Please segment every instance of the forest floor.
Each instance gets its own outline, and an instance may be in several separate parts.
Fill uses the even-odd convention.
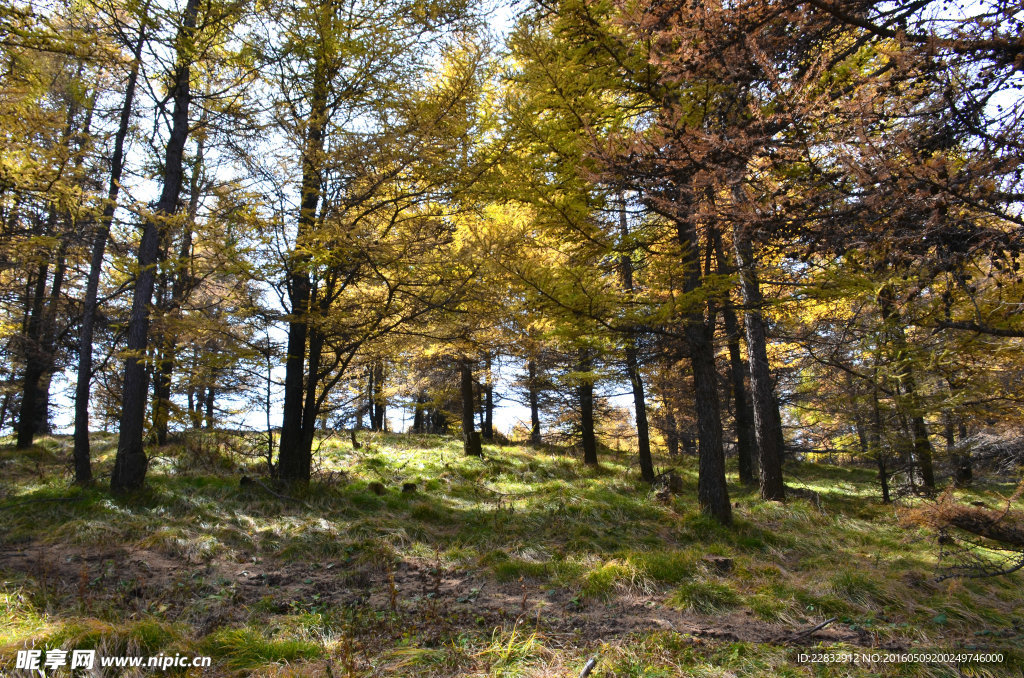
[[[730,476],[735,526],[723,529],[696,508],[696,465],[692,459],[671,461],[684,480],[681,494],[660,498],[639,480],[632,455],[603,449],[600,467],[590,469],[560,449],[486,445],[484,459],[464,458],[459,441],[449,437],[362,433],[360,451],[339,437],[321,441],[315,480],[302,494],[287,495],[266,482],[239,483],[262,474],[253,439],[201,431],[153,452],[146,491],[127,498],[112,497],[102,485],[86,490],[70,486],[70,438],[49,437],[27,453],[0,446],[0,675],[29,675],[14,669],[18,649],[95,649],[98,655],[210,656],[212,667],[190,670],[189,676],[578,676],[591,658],[597,658],[590,676],[1006,676],[1024,673],[1024,575],[940,581],[936,535],[901,522],[900,506],[881,504],[872,470],[805,463],[787,467],[788,483],[818,493],[820,501],[765,502]],[[114,439],[99,434],[93,444],[98,478],[109,478]],[[981,482],[959,498],[992,503],[1013,485]],[[900,657],[912,653],[1001,653],[1001,661],[951,661],[949,657]],[[802,656],[845,654],[874,655],[875,663],[812,663]],[[140,669],[109,669],[107,675],[147,675]]]

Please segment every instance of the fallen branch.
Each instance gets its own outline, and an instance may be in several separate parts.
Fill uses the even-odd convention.
[[[832,617],[812,627],[789,636],[778,639],[784,642],[794,642],[811,635],[816,632],[824,628],[838,619],[838,617]]]

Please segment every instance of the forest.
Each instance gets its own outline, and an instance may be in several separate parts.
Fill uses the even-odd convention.
[[[1009,0],[730,0],[30,0],[0,0],[0,675],[9,676],[754,676],[1012,676],[1024,668],[1024,7]]]

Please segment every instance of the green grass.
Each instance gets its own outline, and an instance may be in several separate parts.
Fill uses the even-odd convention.
[[[730,476],[735,525],[725,529],[697,510],[694,460],[656,460],[659,467],[675,466],[684,479],[684,492],[663,504],[639,481],[633,456],[602,449],[600,468],[588,468],[559,449],[485,446],[485,459],[465,458],[459,441],[451,437],[363,434],[361,451],[336,437],[322,441],[314,483],[285,500],[255,486],[240,487],[239,478],[263,473],[251,441],[206,431],[154,452],[146,490],[130,497],[113,497],[102,487],[72,488],[67,463],[71,440],[47,437],[27,453],[0,446],[0,550],[26,553],[0,568],[0,674],[18,648],[97,648],[108,653],[191,653],[212,655],[215,665],[202,675],[321,676],[574,676],[595,656],[595,675],[636,676],[953,676],[943,665],[815,666],[796,660],[799,650],[859,650],[874,645],[918,651],[1003,652],[1003,664],[967,667],[965,675],[1018,675],[1024,666],[1022,574],[989,580],[936,582],[938,550],[932,533],[901,525],[897,509],[880,504],[873,470],[804,464],[787,468],[789,483],[819,492],[821,508],[803,499],[765,503]],[[812,637],[791,646],[776,639],[831,618],[843,641]],[[115,440],[100,434],[94,443],[97,477],[108,478]],[[1010,484],[980,484],[959,494],[968,501],[991,501],[996,491],[1008,496]],[[742,637],[689,635],[692,627],[733,629]],[[718,570],[708,556],[729,559],[729,569]],[[416,482],[417,492],[402,493],[402,482]],[[375,494],[370,483],[383,483],[384,494]]]
[[[246,669],[251,670],[267,664],[291,663],[299,660],[310,659],[320,656],[322,649],[313,642],[295,639],[286,639],[276,640],[267,638],[260,630],[249,628],[219,629],[206,636],[199,648],[203,653],[219,660],[224,666],[234,670]]]

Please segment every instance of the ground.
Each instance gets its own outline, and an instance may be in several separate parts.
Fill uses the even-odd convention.
[[[96,649],[99,655],[210,655],[212,667],[189,670],[195,676],[578,676],[590,659],[597,659],[590,676],[1019,676],[1024,668],[1024,576],[939,581],[937,536],[901,521],[900,507],[881,504],[871,470],[805,463],[787,467],[789,484],[817,492],[821,501],[764,502],[730,476],[736,522],[732,528],[719,527],[696,509],[694,460],[658,460],[659,467],[675,466],[684,481],[681,494],[660,497],[639,481],[632,454],[603,449],[600,467],[588,468],[564,449],[485,445],[485,459],[465,458],[455,438],[364,433],[359,451],[341,436],[320,440],[315,480],[307,490],[282,490],[263,478],[259,440],[225,433],[196,432],[153,452],[147,489],[132,497],[113,498],[102,485],[84,490],[70,486],[70,439],[48,437],[28,453],[0,447],[0,675],[18,675],[13,662],[18,649]],[[888,661],[904,653],[1001,654],[1000,662]],[[873,665],[812,663],[800,657],[854,652],[878,655]],[[114,439],[96,436],[97,476],[108,478]],[[962,498],[984,502],[1013,486],[981,482]],[[108,675],[144,675],[140,670],[110,669]]]

